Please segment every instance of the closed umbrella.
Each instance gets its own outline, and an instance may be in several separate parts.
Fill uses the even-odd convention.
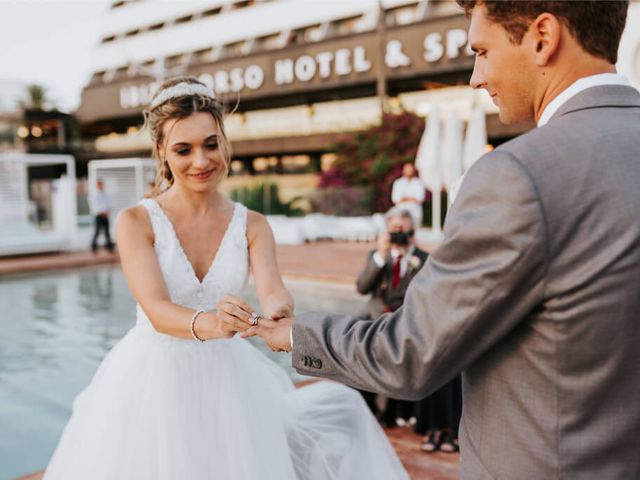
[[[432,226],[434,235],[439,238],[442,234],[441,225],[441,207],[440,200],[443,183],[442,176],[442,171],[440,159],[440,113],[438,108],[434,107],[429,113],[426,120],[426,125],[418,147],[415,164],[418,171],[419,175],[425,186],[432,194]]]
[[[438,107],[434,107],[429,113],[426,120],[426,125],[418,147],[415,164],[421,179],[429,191],[434,192],[438,192],[442,190],[442,171],[440,161],[440,115]]]
[[[487,142],[487,137],[485,115],[484,110],[478,105],[474,107],[471,118],[468,125],[464,145],[464,158],[463,163],[464,171],[468,170],[475,161],[484,155]]]
[[[445,118],[444,131],[442,146],[442,155],[443,179],[445,188],[449,192],[456,187],[462,175],[462,157],[463,153],[462,144],[463,141],[462,134],[463,123],[459,115],[453,110],[449,110]]]

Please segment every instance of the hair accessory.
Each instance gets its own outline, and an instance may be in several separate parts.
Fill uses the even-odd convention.
[[[150,108],[153,109],[171,99],[184,96],[193,95],[200,95],[213,98],[214,94],[210,88],[200,83],[195,83],[181,82],[179,83],[164,89],[155,97],[151,103]]]

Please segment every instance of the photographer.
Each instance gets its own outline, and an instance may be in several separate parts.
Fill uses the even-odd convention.
[[[426,261],[428,254],[416,246],[414,242],[414,223],[411,215],[407,210],[400,208],[393,208],[387,213],[386,218],[387,231],[382,233],[378,236],[377,247],[369,256],[365,269],[361,272],[357,280],[357,289],[360,294],[371,294],[371,298],[361,315],[370,318],[376,318],[383,313],[394,311],[402,305],[407,288],[411,280]]]
[[[426,261],[428,254],[414,244],[414,223],[411,213],[404,209],[395,207],[386,214],[387,230],[379,235],[377,249],[370,253],[366,266],[357,279],[357,291],[362,294],[372,294],[361,315],[367,318],[375,319],[384,312],[393,312],[402,305],[406,291],[411,281]],[[403,425],[414,416],[414,403],[388,399],[385,410],[379,415],[381,423],[386,426]],[[379,413],[375,404],[375,394],[368,392],[362,392],[364,399],[375,414]]]

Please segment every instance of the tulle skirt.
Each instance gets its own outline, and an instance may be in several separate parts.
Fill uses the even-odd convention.
[[[202,343],[165,336],[146,326],[135,326],[108,354],[89,385],[74,401],[72,416],[44,475],[44,480],[152,480],[203,479],[246,480],[404,479],[408,477],[386,437],[357,392],[334,382],[321,382],[296,390],[286,374],[265,356],[244,340],[237,338]]]

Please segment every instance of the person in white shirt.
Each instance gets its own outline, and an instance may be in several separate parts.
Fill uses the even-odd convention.
[[[411,213],[416,227],[422,226],[422,204],[425,198],[425,188],[422,182],[416,175],[415,166],[411,163],[405,163],[403,167],[403,175],[393,182],[391,198],[393,203],[396,207],[400,207],[407,210]]]
[[[110,234],[109,215],[111,208],[111,199],[104,190],[104,182],[100,178],[96,183],[96,191],[90,196],[89,201],[90,210],[95,219],[95,227],[94,234],[92,239],[91,248],[94,253],[98,250],[98,239],[102,231],[106,241],[105,246],[112,253],[114,249],[114,245],[111,239]]]

